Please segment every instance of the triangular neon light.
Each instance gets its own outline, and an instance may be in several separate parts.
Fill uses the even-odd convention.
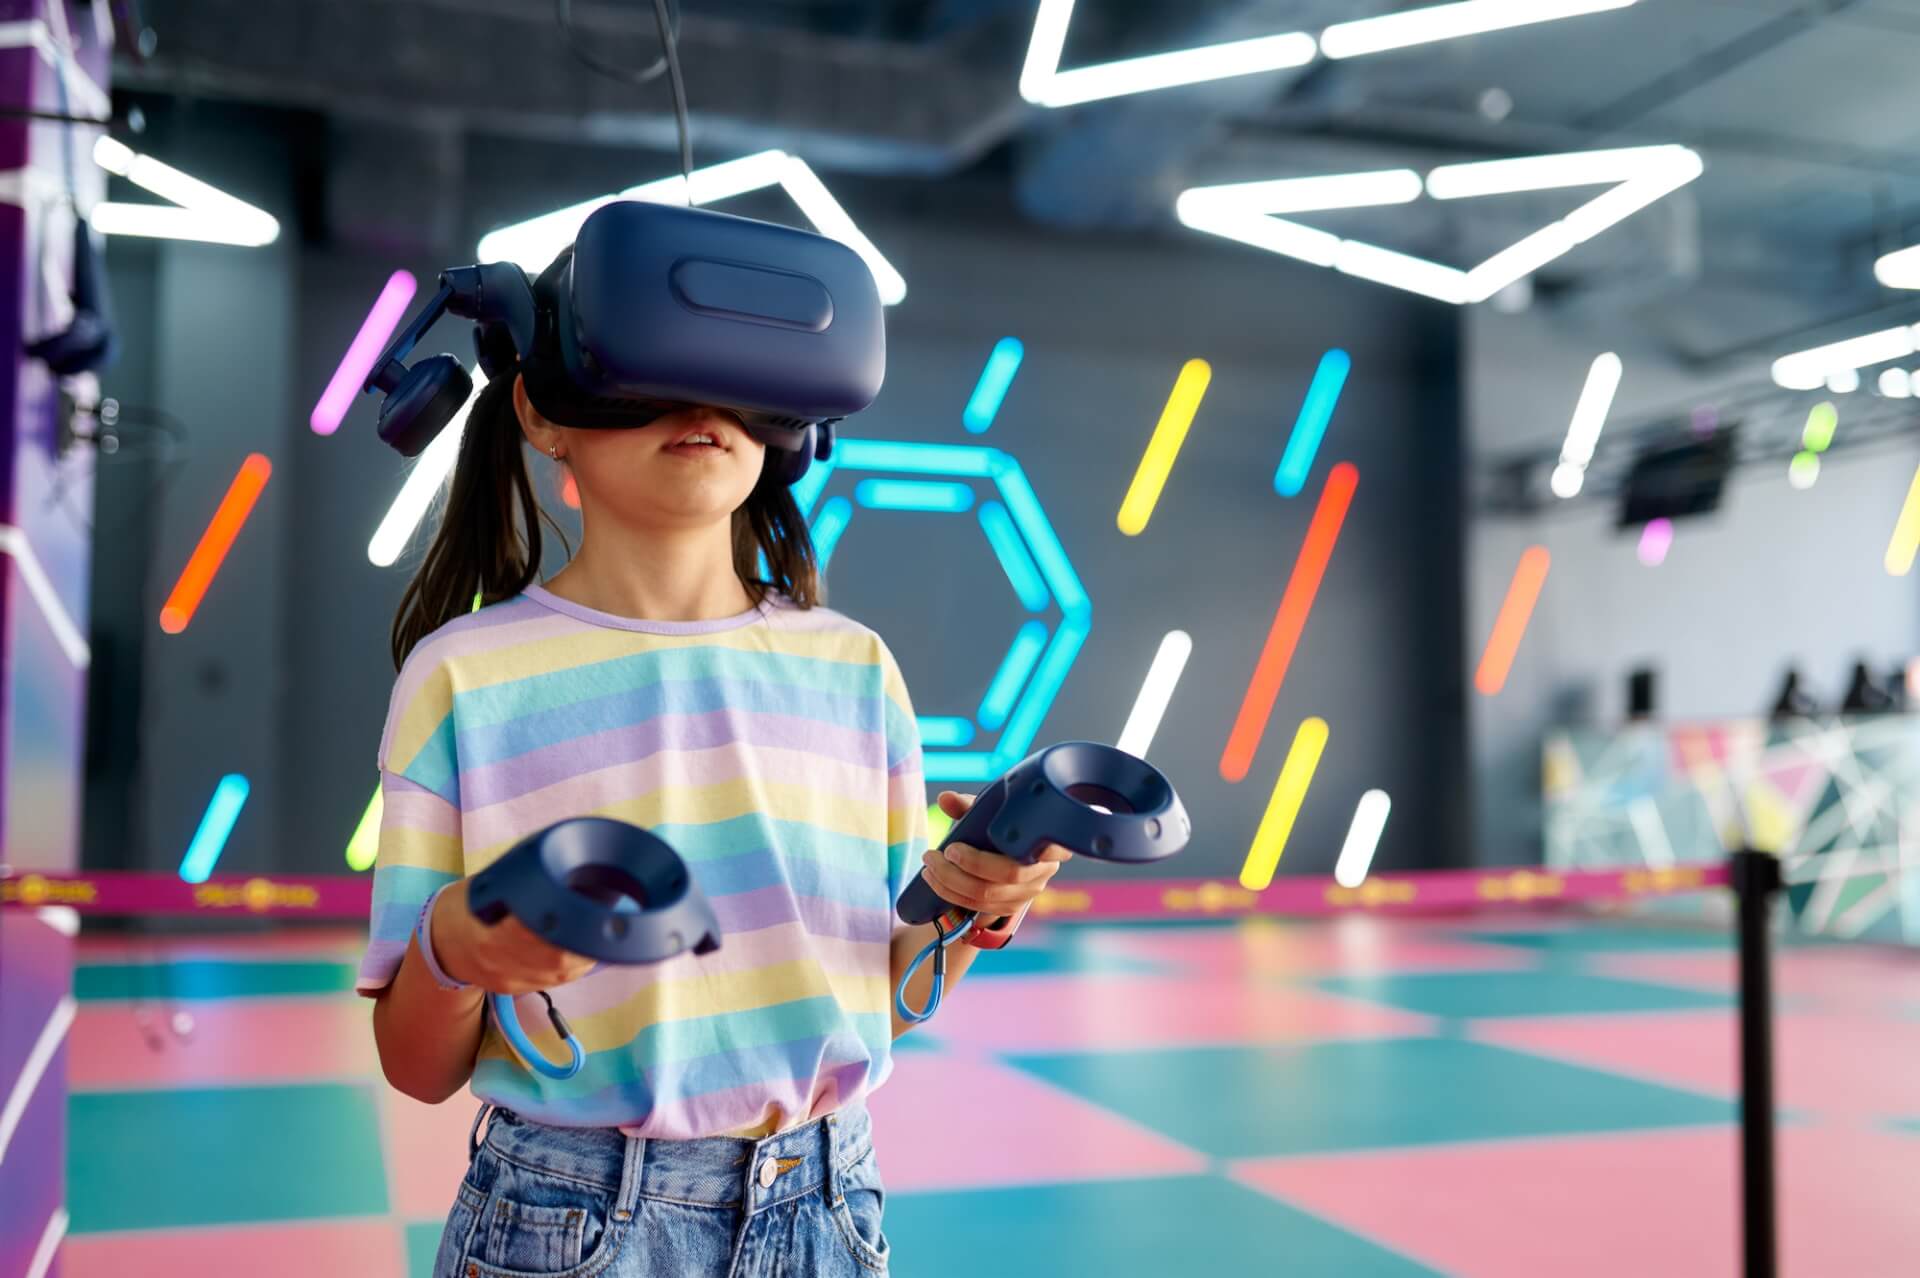
[[[1660,145],[1441,166],[1421,176],[1403,169],[1193,188],[1180,195],[1175,208],[1184,225],[1317,265],[1454,304],[1479,303],[1700,176],[1704,166],[1698,153],[1679,145]],[[1277,215],[1407,203],[1422,195],[1444,200],[1599,185],[1610,188],[1565,216],[1466,270],[1338,236]]]
[[[277,239],[280,224],[269,213],[103,135],[96,140],[92,158],[101,167],[170,202],[162,205],[100,202],[87,214],[90,225],[99,233],[177,239],[251,247],[263,246]]]
[[[1344,59],[1628,7],[1637,0],[1461,0],[1333,24],[1316,38],[1302,31],[1276,34],[1115,61],[1063,71],[1059,68],[1076,0],[1041,0],[1020,80],[1021,96],[1038,105],[1055,108],[1184,85],[1302,66],[1321,56]]]
[[[514,261],[530,272],[542,270],[573,240],[583,222],[595,210],[618,199],[698,206],[776,186],[784,190],[819,233],[842,242],[862,258],[872,273],[883,304],[894,305],[905,299],[906,281],[857,225],[810,167],[800,158],[775,149],[694,170],[689,178],[676,174],[577,204],[487,233],[478,244],[480,261]]]

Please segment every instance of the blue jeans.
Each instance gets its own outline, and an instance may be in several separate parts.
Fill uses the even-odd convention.
[[[505,1110],[481,1111],[468,1172],[450,1214],[433,1270],[435,1278],[824,1278],[871,1278],[887,1273],[888,1245],[880,1228],[884,1198],[864,1106],[855,1106],[762,1141],[716,1138],[691,1141],[653,1141],[625,1136],[613,1128],[556,1128],[527,1121]]]

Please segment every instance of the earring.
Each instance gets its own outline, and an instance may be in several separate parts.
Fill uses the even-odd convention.
[[[557,446],[558,445],[550,446],[550,454],[553,459],[557,461],[559,460],[560,456]]]

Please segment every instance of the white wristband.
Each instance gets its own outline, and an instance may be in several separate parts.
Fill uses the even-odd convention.
[[[438,960],[434,950],[431,934],[431,921],[434,907],[440,894],[453,884],[447,884],[436,890],[427,900],[421,912],[414,931],[417,947],[430,976],[441,989],[449,991],[459,991],[471,988],[470,983],[458,981],[448,975]]]

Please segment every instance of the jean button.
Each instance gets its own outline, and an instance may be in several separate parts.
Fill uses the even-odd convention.
[[[778,1175],[778,1168],[775,1161],[770,1158],[763,1161],[759,1169],[758,1178],[760,1186],[765,1189],[771,1188]]]

